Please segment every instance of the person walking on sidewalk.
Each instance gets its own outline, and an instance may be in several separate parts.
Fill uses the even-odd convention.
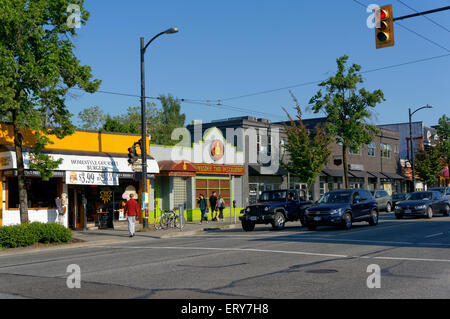
[[[201,225],[203,222],[203,220],[206,220],[206,223],[208,223],[207,206],[207,202],[203,195],[204,194],[200,194],[198,202],[197,202],[201,211]]]
[[[128,221],[128,228],[130,236],[128,237],[134,237],[135,235],[135,225],[137,216],[139,216],[139,205],[137,201],[133,198],[135,194],[130,194],[130,198],[125,205],[124,210],[125,217],[127,217]]]
[[[218,216],[219,220],[223,222],[224,220],[223,211],[225,207],[225,202],[222,196],[220,195],[219,194],[218,204],[219,214]]]
[[[213,192],[210,198],[209,198],[211,213],[212,221],[217,221],[217,200],[216,193],[214,190]]]

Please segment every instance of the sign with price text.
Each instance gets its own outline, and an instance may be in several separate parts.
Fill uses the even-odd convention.
[[[118,173],[106,172],[88,172],[70,171],[66,171],[66,184],[77,185],[96,185],[115,186],[119,185],[119,177]]]

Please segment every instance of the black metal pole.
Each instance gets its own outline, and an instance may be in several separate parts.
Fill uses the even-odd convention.
[[[415,189],[415,181],[414,162],[414,155],[412,137],[412,117],[411,110],[409,107],[409,121],[410,139],[410,160],[412,172],[412,180],[413,186],[412,190],[414,193]]]
[[[146,136],[147,136],[146,131],[146,118],[145,95],[145,78],[144,55],[145,51],[144,44],[144,39],[142,36],[140,39],[141,72],[141,134],[142,137],[141,142],[141,146],[142,168],[142,189],[141,200],[144,211],[143,227],[148,229],[148,207],[143,206],[145,205],[144,201],[146,197],[144,194],[147,194],[147,171]]]
[[[399,17],[393,19],[393,21],[396,21],[401,20],[418,16],[429,14],[442,11],[449,10],[450,10],[450,6],[446,6],[446,7],[439,8],[422,12],[420,12],[413,14],[408,15]]]

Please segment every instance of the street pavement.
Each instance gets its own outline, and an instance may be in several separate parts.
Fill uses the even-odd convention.
[[[320,226],[317,231],[309,231],[297,223],[288,223],[284,231],[273,231],[270,226],[258,225],[253,232],[245,232],[237,225],[210,223],[206,225],[188,224],[184,230],[138,232],[136,237],[128,238],[126,229],[117,228],[113,231],[99,231],[77,232],[74,236],[86,241],[82,243],[39,249],[21,249],[0,252],[0,298],[105,298],[109,299],[140,298],[210,299],[271,298],[303,299],[344,298],[446,298],[450,298],[450,217],[435,217],[431,220],[423,219],[410,219],[396,220],[392,214],[381,214],[379,226],[370,226],[364,222],[355,224],[349,231]],[[81,272],[81,288],[67,288],[71,273],[67,266],[76,264]],[[369,288],[367,284],[374,272],[368,272],[369,265],[377,265],[381,269],[380,288]]]

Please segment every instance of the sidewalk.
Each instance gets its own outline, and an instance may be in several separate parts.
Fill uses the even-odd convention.
[[[144,230],[142,224],[136,224],[136,234],[135,238],[138,239],[150,238],[159,239],[169,238],[199,234],[209,231],[214,231],[227,229],[242,228],[241,224],[238,219],[237,224],[230,224],[230,220],[226,220],[222,222],[218,221],[210,221],[207,225],[205,221],[201,225],[199,221],[193,222],[187,222],[184,226],[182,230],[175,228],[171,228],[163,230],[155,230],[153,225],[149,225],[148,229]],[[101,230],[96,227],[89,227],[87,231],[73,231],[73,237],[88,242],[95,242],[108,240],[121,241],[123,240],[130,241],[127,222],[116,222],[114,225],[114,229],[109,229]]]

